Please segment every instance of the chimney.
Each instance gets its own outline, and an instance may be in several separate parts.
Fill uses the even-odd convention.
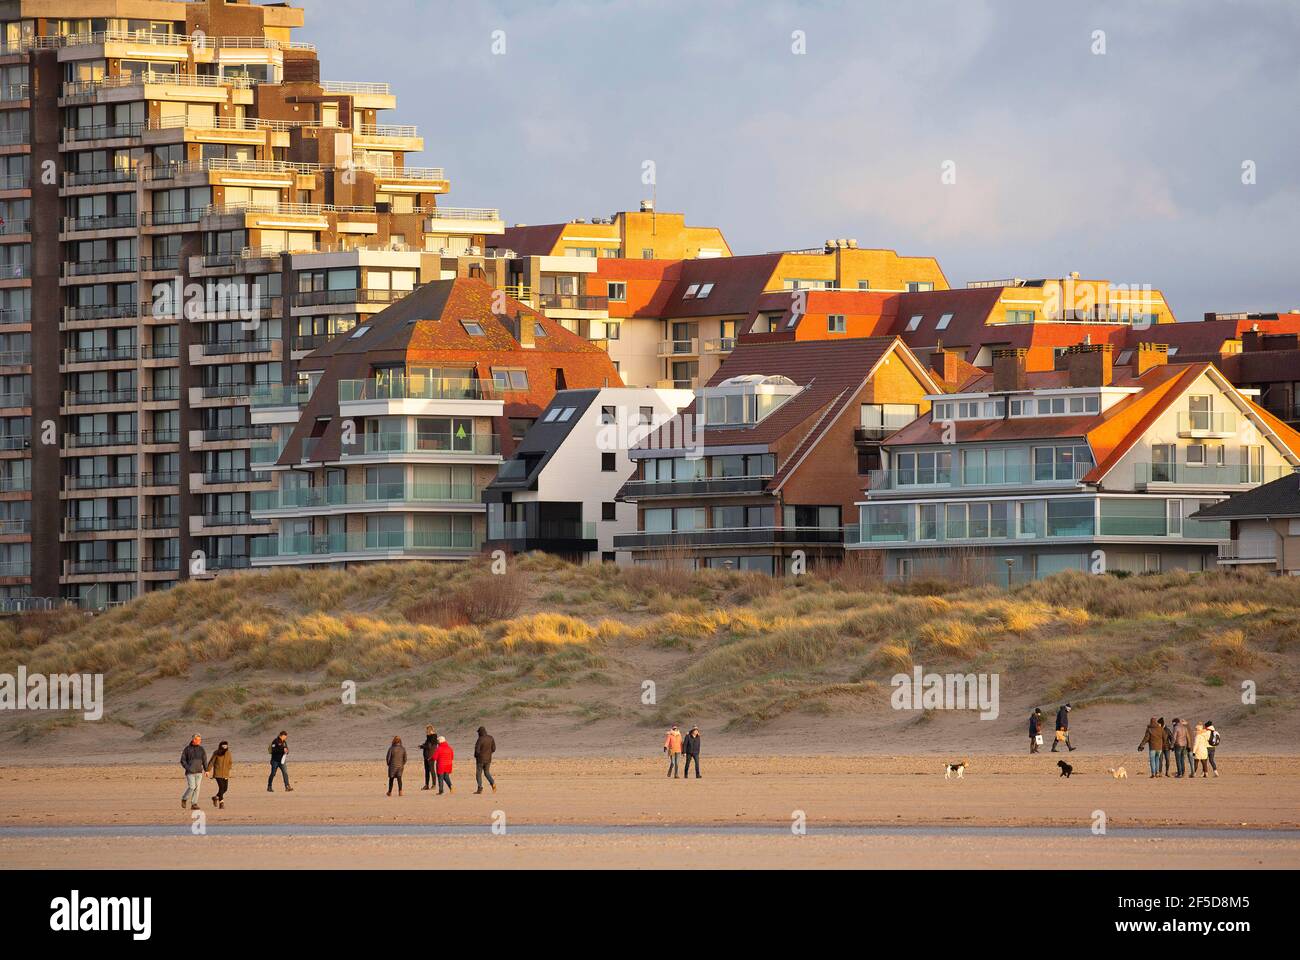
[[[640,212],[646,213],[647,212],[653,212],[655,208],[654,200],[650,199],[644,199],[640,201]]]
[[[993,390],[998,392],[1021,391],[1027,389],[1027,350],[1023,348],[1002,348],[993,351]]]
[[[1068,372],[1068,382],[1071,387],[1094,387],[1109,386],[1113,379],[1113,370],[1112,347],[1108,344],[1096,344],[1086,343],[1069,347],[1064,354],[1065,365]]]
[[[1133,362],[1135,375],[1140,376],[1148,370],[1154,367],[1167,364],[1168,345],[1146,342],[1141,342],[1137,346]]]
[[[963,358],[959,352],[944,349],[940,341],[929,356],[929,368],[939,379],[949,383],[954,383],[960,378],[959,363]]]
[[[521,347],[531,350],[535,345],[535,337],[534,318],[530,315],[525,314],[517,309],[514,319],[514,334]]]
[[[1263,348],[1262,340],[1262,336],[1258,329],[1258,324],[1253,329],[1243,332],[1241,336],[1242,348],[1243,352],[1257,352]]]

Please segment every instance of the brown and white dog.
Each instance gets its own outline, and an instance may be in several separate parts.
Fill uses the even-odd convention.
[[[1114,779],[1119,780],[1128,778],[1127,770],[1122,766],[1117,768],[1108,768],[1109,772]]]
[[[958,780],[964,778],[964,771],[969,765],[967,758],[959,761],[947,763],[945,767],[944,779],[950,779],[954,774]]]

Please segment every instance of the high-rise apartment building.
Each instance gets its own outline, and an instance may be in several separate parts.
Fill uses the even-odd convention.
[[[6,0],[0,3],[0,598],[63,597],[90,605],[117,602],[186,577],[249,565],[258,539],[275,537],[275,522],[252,517],[251,497],[273,486],[261,468],[284,441],[278,424],[253,422],[252,406],[298,390],[297,363],[310,351],[427,281],[454,275],[504,227],[494,209],[452,209],[437,202],[450,186],[442,169],[406,165],[406,155],[424,148],[416,129],[380,122],[397,101],[386,83],[323,80],[315,49],[290,36],[304,22],[302,9],[236,0]]]

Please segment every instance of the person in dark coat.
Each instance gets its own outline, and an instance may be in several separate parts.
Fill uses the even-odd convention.
[[[1064,743],[1068,750],[1072,752],[1077,749],[1070,744],[1068,724],[1071,705],[1067,703],[1059,708],[1056,717],[1056,735],[1050,752],[1056,752],[1059,744]]]
[[[1138,748],[1139,752],[1145,747],[1148,751],[1149,756],[1150,778],[1158,778],[1161,759],[1164,749],[1164,727],[1158,718],[1152,716]]]
[[[495,781],[491,773],[490,768],[496,747],[494,738],[487,732],[485,727],[480,726],[477,731],[478,736],[474,748],[476,771],[477,794],[483,794],[483,779],[486,778],[494,794],[496,790]]]
[[[228,789],[233,765],[233,756],[230,751],[228,741],[223,740],[207,763],[206,768],[217,784],[218,789],[212,800],[215,807],[224,809],[224,798]]]
[[[685,767],[683,778],[689,778],[692,762],[694,760],[696,779],[700,778],[700,759],[701,739],[698,727],[692,727],[682,742],[682,750],[685,760]]]
[[[1182,778],[1187,770],[1192,742],[1190,729],[1187,721],[1180,718],[1173,718],[1173,742],[1174,754],[1177,767],[1177,772],[1174,778]]]
[[[1041,734],[1042,720],[1042,713],[1040,708],[1035,707],[1029,718],[1030,753],[1034,754],[1039,752],[1039,738]]]
[[[1217,747],[1221,741],[1221,737],[1212,720],[1207,720],[1204,725],[1205,730],[1207,731],[1209,736],[1208,743],[1208,764],[1213,773],[1214,777],[1218,778],[1217,765],[1215,759],[1215,755]]]
[[[423,790],[429,790],[436,782],[436,771],[433,764],[433,755],[437,745],[437,734],[433,725],[426,725],[426,739],[420,744],[424,770],[424,783]]]
[[[288,748],[286,731],[281,731],[269,746],[270,764],[270,772],[267,783],[267,792],[273,792],[273,782],[277,769],[282,776],[285,789],[288,793],[292,791],[287,772],[286,763]]]
[[[1164,718],[1158,718],[1158,722],[1161,726],[1163,730],[1164,740],[1164,744],[1161,757],[1161,768],[1165,777],[1170,777],[1171,758],[1173,747],[1173,732],[1166,722]]]
[[[201,746],[202,737],[196,733],[184,749],[179,761],[184,771],[187,785],[181,799],[182,809],[199,810],[198,801],[203,777],[207,762],[206,750]]]
[[[391,796],[394,781],[397,785],[399,797],[402,796],[402,775],[407,759],[406,750],[402,744],[400,736],[395,736],[386,754],[386,760],[388,775],[388,787],[387,796]]]

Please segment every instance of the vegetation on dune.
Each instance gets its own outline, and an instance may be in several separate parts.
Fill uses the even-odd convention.
[[[1300,581],[1252,576],[1174,574],[1125,578],[1065,574],[1008,590],[987,585],[934,582],[891,587],[851,566],[783,580],[733,572],[573,565],[536,554],[516,559],[506,575],[493,576],[486,563],[372,565],[346,571],[274,570],[185,583],[93,618],[69,610],[0,620],[0,672],[104,672],[109,691],[132,705],[109,715],[145,735],[163,736],[188,720],[235,722],[250,731],[338,716],[340,683],[353,680],[364,693],[350,710],[417,719],[434,713],[452,723],[480,716],[561,716],[583,723],[612,718],[652,724],[708,715],[744,729],[795,712],[815,714],[882,708],[891,675],[918,666],[942,672],[1013,671],[1020,687],[1040,693],[1044,703],[1138,701],[1181,685],[1213,687],[1239,683],[1245,669],[1261,689],[1261,707],[1293,704],[1297,686],[1292,660],[1300,644]],[[641,703],[642,683],[656,682],[656,704]]]

